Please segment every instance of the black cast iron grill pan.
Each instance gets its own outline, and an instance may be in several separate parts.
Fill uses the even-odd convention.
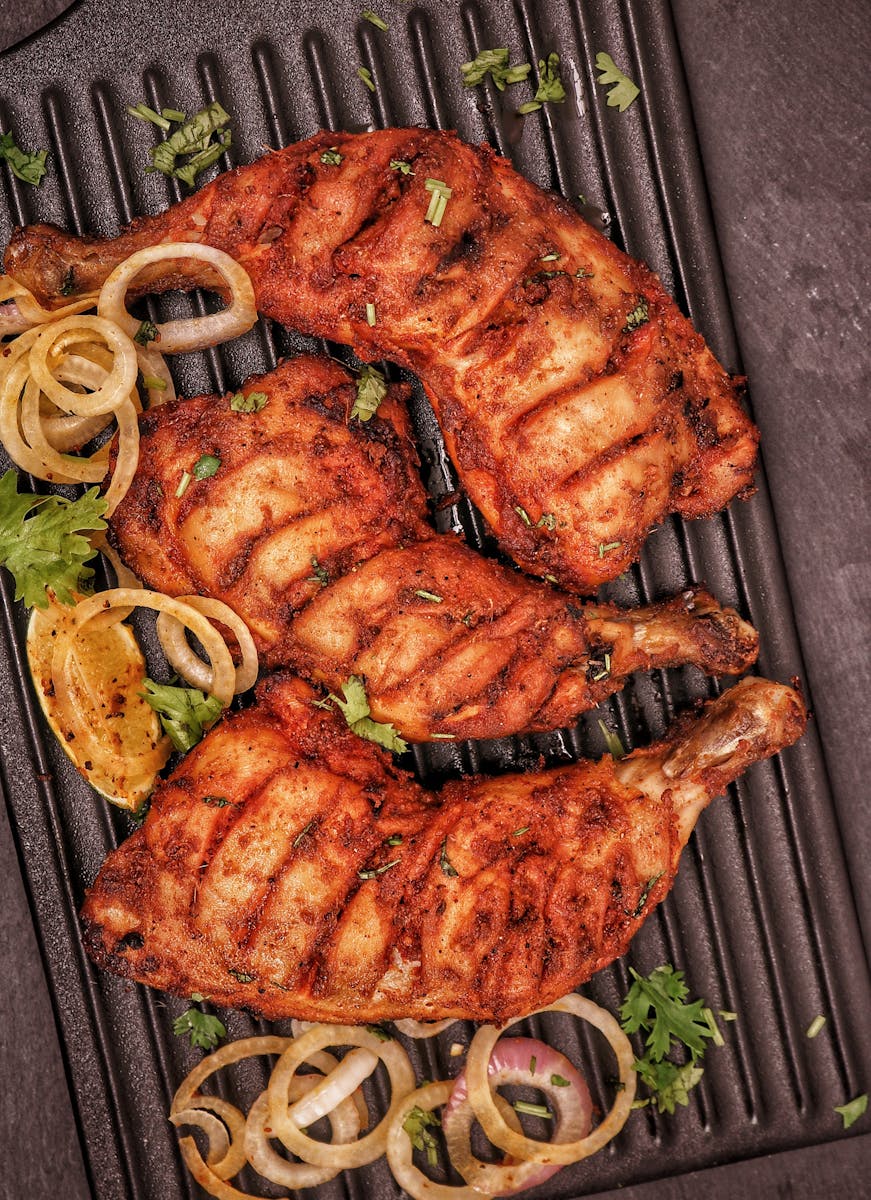
[[[366,23],[347,0],[326,0],[317,8],[259,0],[224,14],[200,0],[157,27],[152,8],[134,0],[83,0],[56,25],[0,59],[0,125],[51,151],[49,174],[38,192],[4,174],[0,242],[15,224],[47,219],[80,233],[112,233],[136,214],[158,211],[182,195],[179,185],[144,171],[153,130],[125,116],[125,105],[139,101],[193,111],[218,98],[233,116],[232,166],[325,127],[348,130],[414,123],[456,129],[466,140],[488,140],[536,182],[577,200],[617,243],[652,265],[730,370],[741,368],[668,5],[607,0],[497,1],[451,5],[383,0],[386,34]],[[675,890],[636,937],[629,955],[588,984],[590,997],[615,1010],[629,983],[628,963],[645,972],[666,960],[685,970],[692,992],[739,1014],[722,1049],[711,1050],[690,1106],[673,1117],[636,1113],[616,1142],[596,1157],[557,1175],[536,1194],[557,1200],[832,1139],[840,1134],[831,1106],[856,1094],[871,1075],[871,1047],[854,1015],[869,1009],[871,990],[820,746],[813,725],[804,739],[777,759],[759,764],[705,813],[686,852]],[[4,577],[1,686],[14,703],[0,713],[3,788],[46,965],[90,1183],[98,1200],[174,1200],[199,1194],[183,1168],[166,1114],[173,1091],[199,1056],[170,1032],[185,1004],[99,973],[86,960],[79,939],[76,912],[105,855],[129,832],[129,820],[96,797],[73,771],[41,721],[28,684],[23,648],[24,619]],[[786,681],[803,670],[770,502],[761,469],[757,496],[715,519],[687,524],[672,518],[650,536],[640,564],[606,591],[620,603],[643,603],[703,579],[722,602],[737,605],[762,632],[759,673]],[[464,771],[517,769],[543,755],[551,762],[603,753],[597,711],[571,729],[540,737],[415,749],[414,766],[427,781]],[[458,64],[497,44],[511,47],[513,62],[560,51],[569,100],[518,123],[511,112],[522,90],[463,89]],[[172,362],[181,394],[228,389],[287,354],[325,346],[265,323],[230,346]],[[674,712],[717,687],[691,668],[635,678],[603,714],[627,745],[660,736]],[[436,498],[457,486],[431,412],[418,387],[412,405],[427,487]],[[596,52],[606,49],[642,87],[642,99],[623,115],[606,108],[592,68]],[[547,1016],[526,1026],[561,1045],[601,1081],[609,1069],[583,1031]],[[317,1190],[318,1197],[392,1197],[397,1191],[383,1163],[343,1176]],[[460,1026],[413,1050],[419,1076],[438,1079],[457,1069],[447,1052],[452,1041],[468,1042],[470,1030]],[[463,499],[438,513],[439,528],[460,528],[473,546],[494,552],[478,514]],[[241,1013],[225,1018],[231,1038],[266,1029]],[[254,1066],[238,1082],[245,1099],[264,1083],[266,1069]],[[818,1012],[828,1015],[826,1034],[810,1042],[803,1031]],[[196,298],[160,301],[161,313],[205,304]],[[371,96],[356,75],[359,64],[370,68],[378,90]],[[376,1080],[372,1102],[386,1101]],[[326,347],[348,362],[348,350]]]

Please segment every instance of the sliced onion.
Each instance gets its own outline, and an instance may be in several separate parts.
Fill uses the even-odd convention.
[[[302,1162],[291,1163],[277,1153],[268,1143],[274,1135],[269,1123],[269,1104],[265,1089],[250,1108],[246,1124],[245,1146],[248,1162],[265,1178],[274,1183],[294,1189],[316,1187],[339,1174],[340,1167],[318,1167]],[[329,1110],[332,1143],[350,1143],[356,1139],[360,1131],[360,1117],[350,1098],[346,1097]],[[322,1079],[312,1075],[294,1077],[288,1098],[302,1104],[305,1095],[321,1085]]]
[[[228,605],[216,599],[188,594],[177,599],[206,616],[227,626],[237,639],[243,660],[235,673],[235,692],[240,693],[249,689],[256,681],[259,668],[257,650],[248,626]],[[211,691],[212,670],[196,653],[187,641],[184,624],[165,611],[160,613],[156,625],[157,634],[165,654],[176,672],[190,684],[205,691]]]
[[[387,1137],[386,1154],[390,1168],[399,1186],[415,1200],[482,1200],[487,1194],[469,1186],[443,1185],[430,1180],[414,1165],[412,1141],[403,1126],[410,1112],[416,1107],[430,1111],[449,1102],[454,1085],[453,1081],[439,1081],[419,1088],[408,1095],[397,1109],[391,1121]],[[503,1098],[497,1096],[495,1101],[509,1126],[519,1131],[521,1127],[515,1113]]]
[[[226,708],[234,693],[236,674],[230,651],[220,634],[205,616],[190,605],[161,593],[148,590],[121,587],[100,592],[78,604],[74,611],[76,624],[80,628],[95,619],[101,624],[111,624],[124,618],[116,610],[143,607],[173,615],[198,638],[209,658],[212,670],[212,679],[209,691]]]
[[[126,309],[126,293],[133,280],[146,267],[160,261],[194,259],[208,262],[226,282],[231,293],[231,304],[220,312],[209,316],[175,320],[157,325],[161,354],[202,349],[241,335],[255,324],[257,317],[253,287],[247,273],[235,259],[217,248],[203,244],[187,242],[175,242],[151,246],[135,253],[115,268],[104,283],[98,298],[98,313],[119,326],[132,338],[141,324],[133,318]]]
[[[340,1168],[363,1165],[380,1156],[385,1148],[388,1127],[395,1112],[403,1103],[402,1097],[414,1088],[414,1074],[407,1053],[395,1040],[382,1041],[367,1029],[332,1025],[319,1025],[303,1034],[290,1045],[274,1068],[268,1087],[270,1118],[275,1134],[287,1148],[304,1161],[320,1166],[336,1166]],[[389,1074],[392,1089],[391,1102],[386,1115],[373,1131],[357,1141],[346,1146],[325,1145],[308,1137],[288,1114],[288,1088],[297,1068],[313,1052],[329,1045],[348,1045],[363,1046],[384,1062]]]
[[[574,1141],[587,1135],[591,1125],[592,1103],[586,1083],[569,1059],[543,1042],[528,1038],[500,1039],[492,1051],[488,1066],[492,1089],[508,1084],[531,1086],[548,1095],[556,1112],[553,1139],[555,1143]],[[561,1169],[559,1165],[544,1166],[536,1163],[487,1164],[476,1158],[471,1152],[471,1129],[475,1115],[468,1100],[465,1070],[456,1079],[451,1097],[443,1115],[442,1123],[449,1155],[455,1167],[467,1182],[479,1191],[505,1195],[528,1189],[545,1181]],[[562,1087],[550,1082],[554,1074],[567,1081]]]
[[[378,1064],[378,1058],[367,1049],[359,1047],[348,1053],[331,1073],[317,1082],[315,1087],[306,1096],[289,1107],[287,1116],[301,1128],[309,1126],[329,1113],[356,1091],[360,1084],[374,1072]]]
[[[206,1162],[211,1167],[225,1158],[230,1148],[230,1138],[225,1125],[217,1116],[206,1110],[190,1108],[170,1115],[168,1120],[177,1127],[192,1125],[202,1129],[208,1137],[209,1145]]]
[[[60,409],[83,416],[97,416],[111,413],[120,401],[129,397],[135,389],[138,367],[136,348],[130,337],[115,324],[99,316],[79,315],[64,318],[41,329],[30,350],[30,372],[44,394]],[[104,344],[112,355],[112,363],[99,387],[87,393],[73,391],[55,376],[54,368],[65,352],[82,342]]]
[[[435,1036],[456,1023],[460,1018],[449,1017],[439,1021],[425,1023],[406,1018],[393,1020],[393,1024],[400,1033],[412,1039],[425,1039]]]
[[[503,1030],[490,1025],[480,1027],[470,1045],[465,1069],[469,1101],[484,1131],[492,1142],[516,1158],[548,1165],[564,1165],[579,1161],[601,1148],[619,1132],[628,1117],[636,1090],[637,1076],[632,1068],[634,1053],[626,1035],[612,1015],[586,998],[571,993],[537,1012],[567,1012],[584,1019],[602,1032],[611,1046],[617,1059],[619,1081],[622,1086],[610,1111],[600,1125],[591,1133],[573,1142],[542,1142],[512,1131],[498,1112],[488,1076],[488,1066],[492,1052]],[[515,1018],[502,1028],[506,1028],[523,1018]]]
[[[15,300],[14,307],[17,311],[17,319],[8,322],[4,332],[16,333],[20,331],[64,316],[82,312],[96,307],[97,293],[84,294],[56,309],[47,309],[38,303],[29,289],[9,275],[0,276],[0,304]]]

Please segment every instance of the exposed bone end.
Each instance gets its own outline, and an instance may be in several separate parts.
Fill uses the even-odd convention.
[[[677,728],[669,741],[674,740],[674,747],[663,760],[662,771],[668,779],[701,781],[712,795],[722,790],[751,764],[776,753],[798,739],[804,731],[807,720],[807,711],[800,694],[792,687],[757,678],[747,678],[706,706],[702,716],[688,730]]]

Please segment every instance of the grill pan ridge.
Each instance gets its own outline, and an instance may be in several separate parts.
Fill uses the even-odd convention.
[[[453,6],[385,0],[386,35],[366,23],[346,0],[325,0],[314,19],[300,4],[252,3],[217,24],[213,5],[197,0],[160,44],[147,6],[133,0],[84,0],[59,23],[0,59],[0,126],[51,150],[49,174],[37,193],[4,174],[0,237],[4,245],[13,224],[48,219],[80,232],[111,233],[139,212],[155,212],[182,195],[178,183],[143,173],[153,132],[124,115],[124,105],[138,101],[193,110],[219,98],[233,117],[232,166],[317,130],[420,123],[455,129],[469,141],[488,139],[538,184],[588,199],[611,216],[609,235],[652,265],[730,369],[741,369],[668,5],[614,0],[497,0]],[[672,1117],[638,1113],[607,1151],[554,1177],[539,1194],[562,1199],[830,1139],[840,1132],[831,1107],[862,1090],[871,1074],[871,1044],[860,1036],[854,1015],[868,1010],[871,988],[819,742],[813,724],[804,739],[777,759],[759,764],[705,813],[686,851],[674,891],[638,934],[627,957],[596,977],[584,990],[614,1010],[628,983],[627,962],[645,971],[666,960],[686,970],[692,992],[739,1014],[723,1049],[713,1050],[689,1108]],[[44,957],[93,1192],[101,1200],[174,1200],[201,1194],[186,1175],[166,1115],[172,1092],[198,1056],[172,1035],[171,1022],[186,1005],[94,971],[80,947],[76,911],[104,856],[128,833],[129,821],[90,793],[45,731],[29,686],[23,647],[24,618],[4,577],[0,682],[15,701],[0,712],[0,777]],[[672,518],[650,536],[640,564],[607,590],[620,603],[640,603],[703,579],[724,603],[736,604],[761,630],[760,673],[785,680],[803,671],[768,493],[761,470],[756,498],[713,520],[687,524]],[[569,99],[526,120],[520,141],[494,90],[464,91],[457,66],[484,47],[510,45],[513,61],[560,51]],[[506,770],[544,756],[552,762],[603,751],[596,713],[555,735],[415,750],[415,767],[427,779],[472,770]],[[288,353],[324,346],[267,324],[239,342],[173,363],[181,394],[227,389]],[[674,711],[717,687],[689,669],[635,678],[605,716],[630,745],[660,735]],[[412,406],[427,486],[435,496],[451,492],[456,484],[430,411],[418,388]],[[623,115],[605,108],[592,66],[599,49],[606,49],[642,87],[642,99]],[[383,1163],[319,1188],[321,1200],[397,1195]],[[461,528],[472,545],[494,550],[478,515],[464,500],[438,514],[439,528]],[[418,1075],[444,1077],[451,1033],[415,1050]],[[591,1053],[587,1037],[545,1017],[529,1025],[559,1037],[568,1054]],[[225,1020],[232,1038],[266,1028],[232,1012]],[[809,1042],[803,1032],[817,1012],[828,1015],[827,1034]],[[378,90],[370,96],[355,75],[358,64],[370,68]],[[262,1086],[263,1074],[252,1069],[241,1087]],[[593,1052],[591,1076],[608,1074]]]

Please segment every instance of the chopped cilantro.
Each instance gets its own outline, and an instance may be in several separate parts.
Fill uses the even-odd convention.
[[[425,600],[440,604],[444,601],[442,596],[423,589],[417,589],[414,594],[419,597]]]
[[[247,394],[238,392],[230,398],[230,409],[235,412],[246,413],[253,413],[260,412],[269,403],[269,398],[266,392],[251,392]]]
[[[14,176],[20,180],[33,186],[38,186],[46,172],[46,165],[47,151],[43,150],[32,153],[22,151],[16,144],[11,133],[7,132],[0,134],[0,158],[7,162]]]
[[[343,699],[330,692],[329,697],[341,710],[349,727],[357,735],[398,753],[406,751],[408,746],[390,723],[380,723],[373,720],[370,715],[370,708],[366,695],[363,680],[357,676],[352,676],[342,685]]]
[[[391,159],[389,164],[390,170],[399,171],[402,175],[410,176],[415,174],[411,167],[411,164],[405,160]]]
[[[230,131],[224,128],[230,121],[230,117],[218,101],[214,101],[187,120],[164,141],[150,151],[152,169],[176,178],[190,187],[194,186],[196,176],[217,160],[231,144],[232,139]],[[176,120],[184,115],[175,110],[164,110],[163,116],[169,120]],[[186,162],[178,166],[178,160],[185,158]],[[212,140],[217,134],[217,141]]]
[[[566,1087],[570,1086],[570,1082],[559,1074],[552,1074],[550,1078],[551,1085],[557,1087]]]
[[[196,689],[159,684],[146,677],[144,682],[145,691],[140,694],[158,715],[162,726],[177,751],[186,752],[200,741],[206,731],[220,716],[222,706],[219,700]]]
[[[372,10],[367,8],[362,11],[362,17],[371,24],[382,31],[386,31],[389,27],[387,22]]]
[[[627,316],[624,331],[630,332],[639,328],[649,322],[649,308],[646,300],[642,297],[636,305]]]
[[[389,836],[383,840],[386,845],[393,846],[401,845],[403,841],[403,837],[401,833],[397,833],[389,835]]]
[[[223,808],[228,806],[232,806],[232,802],[224,796],[216,795],[207,795],[202,797],[202,802],[210,807]]]
[[[515,837],[519,837],[528,832],[531,827],[527,825],[517,829],[513,831],[511,836]]]
[[[604,557],[605,553],[609,552],[622,546],[622,541],[613,541],[608,543],[599,543],[598,548],[598,556],[600,559]]]
[[[363,66],[362,66],[357,69],[357,75],[369,91],[373,93],[376,91],[376,87],[369,69]]]
[[[441,869],[444,874],[449,877],[458,877],[458,872],[449,859],[447,855],[447,835],[441,844],[439,860]]]
[[[194,465],[192,473],[195,479],[202,480],[212,477],[216,474],[221,465],[221,459],[217,456],[213,454],[203,454]]]
[[[336,147],[331,147],[320,155],[320,161],[325,165],[339,166],[343,160],[343,157]]]
[[[292,843],[292,848],[294,849],[298,848],[301,843],[309,833],[315,824],[315,820],[310,820],[296,836]]]
[[[551,53],[546,60],[538,60],[539,76],[538,86],[533,101],[522,104],[517,111],[519,115],[525,115],[541,108],[544,103],[563,103],[567,96],[559,72],[560,56],[555,53]]]
[[[520,1100],[513,1102],[513,1108],[519,1113],[539,1117],[543,1119],[552,1119],[552,1114],[546,1106]]]
[[[155,340],[159,340],[160,336],[158,329],[155,323],[146,319],[141,322],[136,332],[133,336],[133,341],[143,346]]]
[[[103,517],[107,503],[94,486],[77,499],[71,500],[58,496],[38,496],[17,493],[17,473],[10,468],[0,479],[0,561],[13,575],[15,582],[15,600],[23,599],[26,606],[44,608],[48,605],[47,589],[51,589],[59,603],[75,604],[73,593],[80,590],[83,582],[93,576],[93,570],[85,565],[97,553],[81,531],[101,531],[107,527]],[[28,516],[32,509],[39,510]]]
[[[597,79],[598,83],[606,86],[611,85],[607,95],[607,105],[611,107],[617,107],[620,112],[624,111],[633,103],[639,94],[639,89],[629,77],[619,70],[610,55],[600,51],[596,56],[595,62],[597,71],[601,72]]]
[[[600,719],[598,724],[605,740],[606,746],[608,751],[614,759],[622,759],[625,755],[625,750],[618,735],[608,729],[604,722]]]
[[[322,587],[326,587],[329,583],[329,574],[319,563],[317,556],[312,556],[310,560],[314,574],[306,581],[313,582],[318,582]]]
[[[834,1111],[841,1115],[843,1122],[843,1129],[848,1129],[865,1113],[868,1107],[868,1094],[861,1094],[854,1099],[842,1105],[834,1107]]]
[[[364,365],[358,374],[356,383],[357,393],[355,401],[350,414],[350,419],[356,418],[363,422],[368,421],[378,408],[387,393],[387,384],[384,374],[376,368],[370,365]]]
[[[219,1019],[203,1012],[198,1008],[192,1007],[176,1019],[173,1024],[173,1033],[178,1036],[189,1036],[191,1045],[205,1050],[213,1050],[220,1040],[226,1036],[227,1030]],[[196,992],[191,998],[201,1002],[202,996]]]
[[[175,493],[176,498],[181,499],[187,490],[193,478],[190,472],[184,470]]]
[[[70,266],[65,274],[60,290],[60,294],[65,297],[74,293],[76,287],[75,270],[73,266]]]
[[[388,871],[399,863],[402,859],[398,858],[376,868],[368,868],[362,869],[357,872],[359,879],[368,880],[374,879]]]
[[[436,1140],[428,1130],[432,1127],[440,1127],[440,1122],[432,1111],[415,1106],[408,1113],[403,1123],[403,1128],[412,1143],[413,1148],[426,1153],[427,1159],[430,1166],[436,1166],[438,1161],[438,1148]]]
[[[488,73],[498,90],[503,91],[507,85],[525,81],[531,70],[531,64],[527,62],[510,66],[509,61],[510,54],[508,48],[498,48],[480,51],[474,60],[461,64],[461,70],[465,87],[475,87],[484,81]]]
[[[236,969],[228,969],[228,973],[241,983],[249,983],[254,982],[256,976]]]

